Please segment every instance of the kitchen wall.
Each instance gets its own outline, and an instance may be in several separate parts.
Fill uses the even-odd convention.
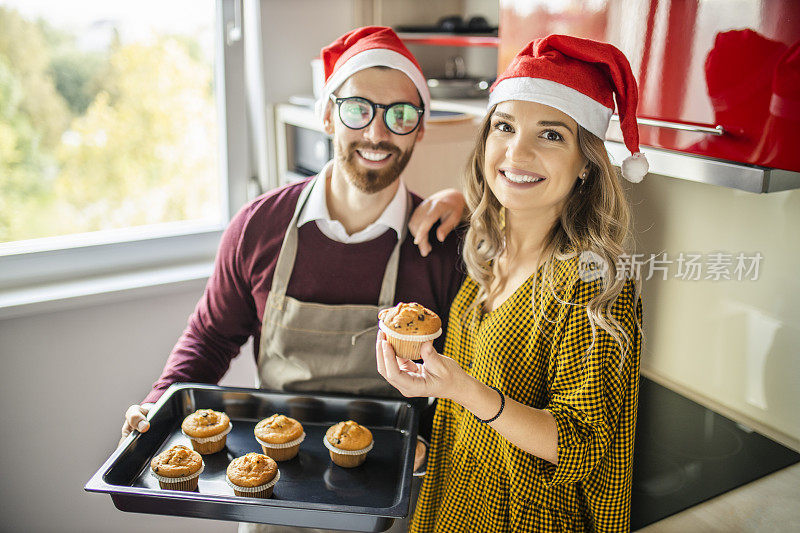
[[[403,179],[410,191],[423,197],[446,188],[462,188],[462,175],[473,147],[480,123],[479,119],[467,118],[453,123],[439,124],[427,124],[424,138],[415,145],[414,151],[403,174]]]
[[[796,449],[800,449],[800,349],[800,238],[800,190],[760,195],[721,187],[650,175],[640,184],[630,187],[635,216],[638,252],[645,254],[667,252],[667,259],[677,259],[681,252],[706,254],[720,252],[733,254],[732,275],[736,264],[735,256],[741,252],[748,256],[763,255],[757,281],[719,280],[695,281],[676,279],[677,264],[669,265],[669,280],[653,279],[645,283],[643,300],[646,342],[642,360],[643,373],[705,404]]]
[[[262,0],[260,4],[263,51],[265,96],[268,103],[286,102],[290,96],[298,94],[311,94],[311,74],[310,61],[319,56],[321,43],[329,43],[344,33],[358,26],[362,16],[359,8],[362,3],[358,0],[303,0],[288,2],[281,0]],[[302,32],[298,33],[298,21],[302,26]],[[314,38],[297,38],[300,34]]]
[[[0,352],[4,366],[0,383],[0,473],[0,515],[3,519],[0,531],[29,532],[171,532],[235,532],[235,523],[155,516],[119,512],[108,495],[84,493],[83,486],[116,447],[125,409],[142,399],[160,373],[168,354],[181,332],[203,290],[204,282],[197,282],[176,292],[165,290],[161,295],[141,297],[133,295],[101,305],[82,307],[79,303],[60,311],[0,320]],[[222,383],[233,386],[253,386],[255,373],[251,347],[247,346],[235,361]]]

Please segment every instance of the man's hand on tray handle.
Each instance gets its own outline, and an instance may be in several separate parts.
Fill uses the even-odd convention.
[[[140,405],[133,405],[128,408],[125,414],[125,421],[121,430],[121,437],[119,444],[135,429],[142,433],[150,429],[150,423],[146,420],[146,416],[154,404],[152,403],[145,403]]]

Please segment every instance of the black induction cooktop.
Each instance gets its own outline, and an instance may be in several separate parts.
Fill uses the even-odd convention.
[[[635,530],[800,461],[799,454],[692,401],[643,377],[640,383],[640,390],[636,437],[634,448],[631,530]]]

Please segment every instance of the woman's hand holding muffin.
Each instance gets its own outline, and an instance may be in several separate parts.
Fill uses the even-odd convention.
[[[456,361],[449,357],[437,353],[430,341],[423,344],[420,353],[423,363],[416,363],[409,359],[397,357],[385,334],[381,330],[378,334],[376,345],[376,359],[378,372],[393,386],[406,397],[430,397],[445,398],[458,401],[458,397],[464,391],[472,378],[465,372]]]
[[[397,357],[391,345],[386,339],[383,332],[379,332],[376,348],[376,355],[378,371],[387,381],[406,397],[432,397],[449,399],[461,405],[482,420],[491,419],[493,415],[501,413],[505,403],[496,392],[464,371],[454,359],[437,353],[430,342],[424,344],[421,351],[422,364]]]

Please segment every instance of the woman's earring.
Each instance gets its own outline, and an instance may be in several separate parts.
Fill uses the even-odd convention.
[[[505,214],[506,216],[506,211],[504,206],[501,206],[501,207],[499,211],[499,218],[500,228],[504,230],[506,223],[506,219]]]
[[[585,172],[579,176],[580,183],[578,188],[580,192],[581,190],[582,192],[587,176],[587,172]]]

